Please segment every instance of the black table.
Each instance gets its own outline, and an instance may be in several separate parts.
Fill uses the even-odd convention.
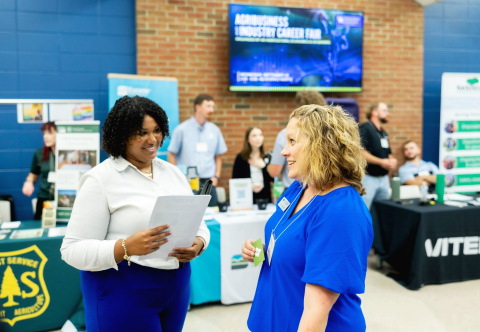
[[[373,203],[371,211],[375,237],[373,247],[382,260],[387,261],[399,274],[390,276],[409,289],[416,290],[427,284],[438,284],[476,279],[480,279],[480,251],[479,247],[480,225],[480,206],[469,206],[461,208],[439,204],[431,206],[419,206],[418,204],[402,205],[392,201],[378,201]]]
[[[0,318],[2,322],[2,331],[40,331],[58,329],[73,315],[77,312],[77,306],[81,305],[82,299],[80,284],[80,275],[78,270],[66,264],[61,258],[60,249],[63,237],[49,237],[45,231],[41,238],[18,239],[14,240],[9,239],[11,232],[5,239],[0,241]],[[23,221],[18,229],[26,229],[41,228],[41,223],[37,221]]]

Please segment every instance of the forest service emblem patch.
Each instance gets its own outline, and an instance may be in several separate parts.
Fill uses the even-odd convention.
[[[48,307],[50,300],[49,294],[45,283],[43,274],[45,265],[48,259],[35,244],[25,249],[9,252],[0,252],[0,301],[2,309],[0,311],[0,320],[13,326],[17,321],[29,319],[40,316]]]

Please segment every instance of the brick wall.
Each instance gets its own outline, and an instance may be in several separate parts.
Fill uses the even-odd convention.
[[[423,8],[412,0],[339,0],[335,1],[291,0],[245,0],[241,1],[227,0],[136,0],[137,34],[137,71],[139,75],[175,76],[179,81],[180,120],[184,121],[193,114],[192,100],[196,95],[203,92],[211,94],[215,99],[217,108],[213,121],[221,128],[229,150],[225,155],[222,178],[230,179],[233,160],[243,144],[243,136],[247,127],[254,125],[261,127],[264,131],[266,148],[272,149],[276,135],[286,124],[286,119],[295,106],[293,102],[294,93],[233,93],[228,91],[229,56],[228,51],[228,3],[233,2],[263,5],[352,10],[363,11],[365,16],[364,37],[364,92],[355,94],[325,94],[334,97],[354,97],[358,102],[361,110],[360,119],[364,122],[366,109],[373,100],[387,101],[391,110],[390,124],[386,125],[395,155],[400,158],[400,146],[406,139],[414,139],[421,144],[422,136],[423,43]],[[222,181],[221,185],[227,186],[228,181]]]

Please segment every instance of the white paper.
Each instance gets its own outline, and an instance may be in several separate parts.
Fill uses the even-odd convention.
[[[50,228],[48,231],[48,237],[55,237],[64,236],[66,235],[67,227],[57,227],[53,228]]]
[[[138,260],[144,260],[154,258],[166,258],[171,253],[173,248],[187,247],[191,247],[194,241],[211,197],[210,195],[184,196],[162,196],[158,197],[152,213],[148,228],[150,229],[167,224],[171,227],[167,230],[172,233],[168,238],[168,242],[163,245],[156,251],[150,254],[144,256],[140,256]]]
[[[445,206],[446,205],[460,207],[460,208],[463,207],[467,206],[468,204],[463,202],[451,201],[446,201],[448,200],[444,201]]]
[[[232,211],[237,210],[245,210],[253,208],[253,201],[252,180],[249,178],[246,179],[243,178],[239,179],[229,179],[230,206]]]
[[[6,222],[2,223],[1,228],[4,229],[12,229],[20,227],[21,221],[14,221],[12,222]]]
[[[445,195],[446,197],[444,198],[448,200],[461,201],[470,201],[475,199],[473,197],[459,194],[452,193],[454,194],[449,194]]]

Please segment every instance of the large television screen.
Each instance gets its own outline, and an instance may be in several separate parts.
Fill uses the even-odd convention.
[[[363,13],[350,11],[261,6],[230,4],[229,8],[230,26],[230,91],[292,91],[313,90],[325,92],[362,92]]]

